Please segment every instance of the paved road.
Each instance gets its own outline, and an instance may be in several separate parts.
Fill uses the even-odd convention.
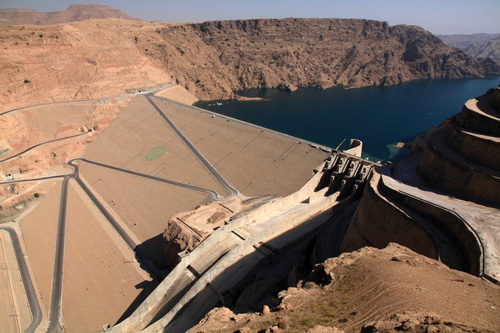
[[[214,191],[174,181],[146,174],[109,165],[93,161],[82,158],[75,158],[67,163],[75,167],[77,166],[71,163],[74,161],[81,161],[118,171],[149,179],[161,182],[180,187],[208,194],[212,200],[217,201],[222,200],[218,196],[218,194]]]
[[[59,323],[59,319],[61,310],[62,296],[62,278],[63,270],[64,248],[64,244],[66,220],[67,193],[68,183],[70,177],[66,176],[63,180],[60,201],[58,220],[58,225],[56,242],[54,267],[52,285],[50,306],[49,313],[49,325],[48,332],[62,332],[62,329]]]
[[[189,140],[176,126],[166,115],[154,102],[149,95],[144,95],[146,98],[162,117],[171,127],[181,139],[192,151],[215,178],[223,188],[224,188],[230,193],[229,197],[236,195],[238,193],[236,189],[229,185],[226,181],[210,163],[197,149]]]
[[[11,227],[0,226],[0,229],[5,230],[8,232],[11,238],[13,247],[16,257],[17,263],[22,279],[24,287],[28,300],[32,316],[32,321],[26,330],[26,332],[35,332],[35,330],[39,325],[42,319],[42,314],[39,305],[37,295],[34,288],[31,277],[29,273],[25,259],[20,244],[18,236],[14,229],[10,228]]]
[[[2,160],[0,160],[0,163],[8,161],[17,157],[31,150],[40,146],[48,144],[54,142],[60,141],[77,137],[87,134],[88,134],[88,132],[84,132],[79,134],[62,138],[51,140],[41,143],[37,144],[26,149],[16,154]]]

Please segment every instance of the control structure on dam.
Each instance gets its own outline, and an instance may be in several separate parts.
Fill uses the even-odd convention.
[[[298,191],[286,197],[270,199],[259,207],[238,213],[226,221],[225,225],[215,231],[191,252],[182,254],[180,262],[138,308],[125,320],[113,327],[108,328],[112,332],[155,332],[165,329],[173,331],[184,331],[194,325],[209,311],[218,304],[230,305],[231,296],[240,282],[260,263],[269,261],[288,246],[315,231],[329,220],[334,210],[342,209],[344,204],[360,196],[365,184],[379,164],[361,158],[361,141],[355,141],[359,146],[355,151],[351,150],[344,152],[334,151],[325,162],[316,169],[313,177]]]

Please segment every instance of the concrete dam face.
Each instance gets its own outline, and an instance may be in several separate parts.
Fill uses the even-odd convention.
[[[329,158],[317,168],[314,176],[298,191],[286,197],[270,199],[254,208],[233,215],[225,220],[225,225],[216,230],[191,251],[179,253],[178,264],[155,290],[130,317],[109,330],[115,332],[156,331],[166,327],[174,331],[182,331],[196,324],[208,311],[219,303],[228,304],[232,298],[238,284],[259,264],[266,262],[272,262],[274,257],[294,244],[301,242],[303,237],[314,233],[328,221],[334,211],[359,198],[362,189],[376,167],[380,164],[369,161],[351,153],[361,154],[361,141],[353,141],[352,150],[344,152],[333,152]]]

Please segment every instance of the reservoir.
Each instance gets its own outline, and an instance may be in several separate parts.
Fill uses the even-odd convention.
[[[496,88],[500,82],[500,76],[491,76],[484,79],[442,79],[420,80],[388,87],[368,87],[349,89],[337,87],[327,89],[301,88],[293,92],[282,91],[277,89],[251,90],[240,92],[242,96],[264,98],[257,101],[210,101],[196,102],[196,106],[323,145],[335,148],[346,138],[346,142],[339,149],[348,149],[349,139],[355,138],[363,141],[364,156],[376,161],[390,160],[399,151],[393,146],[399,142],[411,142],[415,136],[423,134],[430,127],[437,125],[454,114],[459,113],[467,100],[481,95],[491,88]]]

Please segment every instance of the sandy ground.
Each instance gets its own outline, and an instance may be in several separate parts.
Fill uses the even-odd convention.
[[[117,233],[105,229],[108,223],[79,187],[75,190],[75,181],[70,181],[68,196],[67,221],[63,281],[63,313],[64,323],[69,332],[100,332],[105,323],[114,324],[142,291],[141,285],[146,281],[144,276],[134,258],[133,251],[127,250]]]
[[[180,139],[146,99],[142,96],[137,96],[134,100],[92,145],[88,146],[84,152],[83,157],[90,160],[171,180],[213,190],[223,196],[227,195],[226,191],[218,184],[212,176]],[[150,161],[145,158],[150,150],[159,146],[165,147],[166,151],[162,157]]]
[[[0,332],[19,332],[14,300],[12,292],[11,283],[9,276],[9,268],[7,265],[7,260],[6,255],[4,252],[5,241],[8,236],[5,232],[0,232]]]
[[[158,92],[154,95],[163,97],[177,101],[186,104],[191,105],[199,100],[198,98],[189,92],[183,87],[178,85],[174,85],[176,86],[169,87]]]
[[[30,261],[40,293],[41,299],[41,304],[45,309],[49,308],[55,250],[61,189],[61,180],[54,180],[55,185],[40,204],[28,215],[20,222],[28,257]]]
[[[247,196],[270,195],[285,196],[294,192],[307,182],[313,174],[313,169],[319,165],[327,158],[328,154],[319,150],[286,138],[265,132],[218,117],[213,117],[207,113],[201,113],[189,108],[180,106],[165,101],[155,100],[162,109],[231,185]]]
[[[126,98],[120,99],[114,98],[105,103],[96,101],[59,103],[55,104],[35,106],[13,112],[0,117],[0,128],[2,132],[1,144],[10,148],[13,153],[18,152],[24,149],[39,143],[50,140],[69,136],[81,133],[82,128],[111,122],[119,111],[118,107],[126,102]],[[7,154],[1,157],[7,157],[11,154]]]

